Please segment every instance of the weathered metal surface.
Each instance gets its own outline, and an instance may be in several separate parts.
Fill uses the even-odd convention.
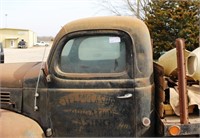
[[[38,124],[38,123],[31,119],[25,116],[18,114],[14,112],[11,112],[7,110],[0,109],[0,137],[3,138],[10,138],[14,137],[27,138],[41,138],[45,136],[41,128]]]
[[[13,111],[20,112],[21,112],[22,108],[22,89],[20,88],[14,88],[16,89],[10,88],[0,88],[0,108],[8,109]]]
[[[164,86],[164,81],[165,83],[164,76],[164,68],[158,64],[156,63],[154,63],[154,75],[155,91],[155,95],[156,99],[155,102],[155,106],[159,115],[160,118],[163,118],[164,116],[164,107],[163,109],[164,104],[163,106],[165,99],[165,91],[164,91],[166,86]]]
[[[194,138],[195,134],[197,138],[199,134],[200,136],[200,119],[198,115],[191,115],[189,119],[190,124],[181,124],[180,122],[180,118],[177,116],[168,116],[163,119],[161,119],[159,126],[161,127],[160,130],[162,130],[160,134],[162,136],[167,136],[165,137],[171,136],[168,131],[169,127],[174,126],[172,125],[176,125],[180,127],[181,131],[179,135],[178,134],[179,138],[181,135],[182,137],[187,136],[192,136],[192,134]]]
[[[185,49],[185,43],[183,39],[176,39],[177,58],[178,75],[178,85],[179,97],[180,113],[180,120],[181,124],[188,124],[188,102],[187,95],[186,78],[186,62],[184,53]]]
[[[47,94],[48,87],[46,79],[44,74],[42,72],[41,74],[39,83],[37,91],[38,95],[37,100],[38,111],[34,111],[34,100],[35,96],[36,86],[41,65],[41,63],[33,67],[29,70],[24,77],[23,88],[23,104],[22,102],[23,110],[23,114],[32,118],[38,122],[39,122],[40,126],[42,127],[43,131],[46,131],[46,129],[50,128],[50,120],[48,111],[48,92]]]
[[[22,88],[23,78],[28,71],[33,67],[39,63],[35,62],[31,62],[29,63],[10,63],[0,64],[0,68],[1,70],[0,74],[1,82],[0,80],[1,84],[1,87],[8,88]]]
[[[108,89],[98,89],[94,87],[93,89],[49,89],[50,105],[50,110],[53,128],[54,132],[54,136],[144,136],[153,135],[153,128],[154,124],[153,117],[154,117],[153,106],[148,98],[148,97],[152,97],[152,93],[149,91],[149,87],[143,88],[139,88],[134,91],[131,89],[122,88]],[[150,118],[152,122],[151,126],[147,127],[143,126],[142,121],[142,117],[146,117]],[[126,93],[132,93],[133,97],[125,99],[118,99],[117,97]],[[148,103],[149,104],[145,108],[141,106]],[[98,85],[98,83],[95,84]]]
[[[152,50],[150,38],[148,30],[145,24],[140,20],[129,17],[101,17],[97,18],[93,18],[85,19],[73,22],[63,27],[57,36],[55,40],[47,62],[47,70],[42,73],[39,80],[37,102],[38,110],[34,112],[34,101],[36,85],[40,69],[40,63],[32,63],[21,65],[11,65],[13,69],[8,73],[9,79],[6,80],[6,75],[3,75],[4,81],[2,86],[15,88],[18,87],[22,88],[22,114],[30,117],[37,121],[45,132],[48,129],[53,131],[53,135],[58,137],[75,136],[137,136],[154,136],[155,119],[154,112],[154,97],[153,74]],[[125,68],[122,72],[108,73],[68,73],[61,71],[59,64],[60,64],[60,55],[66,42],[73,37],[101,35],[110,35],[119,36],[125,40],[126,44],[126,64]],[[144,125],[143,119],[145,118],[149,121],[150,125]],[[128,94],[132,96],[123,98],[118,98]],[[50,79],[47,83],[46,76],[48,75]],[[3,67],[5,69],[8,65],[8,64]],[[17,73],[19,73],[17,78]]]

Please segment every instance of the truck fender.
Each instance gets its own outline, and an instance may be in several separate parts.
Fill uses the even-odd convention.
[[[3,138],[11,138],[15,137],[26,138],[38,138],[45,137],[43,130],[41,128],[36,121],[32,120],[32,119],[14,112],[8,111],[9,110],[0,109],[0,137]]]

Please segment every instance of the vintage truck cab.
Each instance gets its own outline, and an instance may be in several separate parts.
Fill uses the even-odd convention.
[[[82,19],[66,24],[57,35],[54,42],[48,58],[46,62],[5,64],[0,65],[0,71],[1,115],[0,120],[4,120],[0,127],[5,132],[0,134],[4,136],[16,135],[12,127],[19,127],[21,134],[18,136],[33,136],[37,137],[42,136],[63,137],[82,136],[87,137],[91,136],[95,137],[102,136],[106,137],[110,136],[123,137],[168,136],[169,134],[165,128],[159,115],[157,115],[156,102],[161,97],[155,97],[155,88],[151,41],[148,29],[144,23],[138,19],[131,17],[109,17],[97,17]],[[24,127],[16,118],[20,118],[24,123],[36,127],[33,131],[28,127]],[[10,113],[9,121],[6,117]],[[157,72],[162,74],[162,69]],[[194,135],[198,132],[197,128],[194,133]],[[12,122],[10,128],[8,122]],[[193,134],[191,130],[191,133],[184,134]],[[26,121],[27,118],[31,120]]]

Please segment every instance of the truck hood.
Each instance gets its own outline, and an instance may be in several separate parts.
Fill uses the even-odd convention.
[[[12,63],[0,64],[0,85],[1,87],[14,88],[21,88],[22,86],[24,77],[27,73],[32,68],[42,62],[29,62],[27,63]]]

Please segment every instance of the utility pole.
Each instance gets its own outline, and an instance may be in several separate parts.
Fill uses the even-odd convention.
[[[8,14],[6,12],[5,17],[5,28],[7,28],[7,18]]]

